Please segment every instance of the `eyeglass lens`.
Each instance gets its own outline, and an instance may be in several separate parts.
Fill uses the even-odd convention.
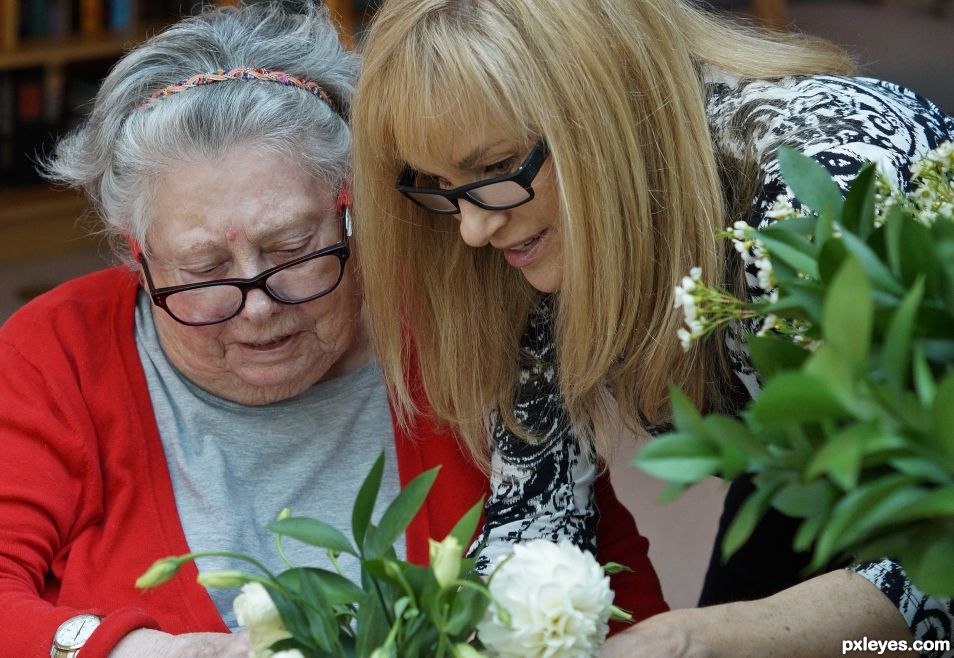
[[[305,301],[319,296],[335,288],[342,274],[343,260],[336,254],[326,254],[275,272],[265,282],[268,291],[280,301],[293,303]],[[164,300],[168,311],[180,321],[199,324],[223,321],[235,315],[243,305],[242,289],[229,283],[185,290],[168,295]]]
[[[510,208],[530,199],[530,193],[521,185],[513,181],[503,181],[477,187],[466,192],[465,196],[478,202],[489,208]],[[407,193],[416,201],[427,208],[440,212],[457,212],[458,208],[451,200],[439,195],[413,191]]]

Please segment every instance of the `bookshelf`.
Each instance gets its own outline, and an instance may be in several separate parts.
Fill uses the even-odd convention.
[[[99,239],[87,237],[88,222],[82,221],[90,209],[82,195],[72,191],[55,189],[30,175],[33,167],[25,153],[34,153],[79,119],[75,108],[88,102],[108,68],[121,54],[174,20],[195,3],[191,0],[0,0],[0,266],[93,249]],[[352,47],[369,3],[362,0],[325,0],[346,44]],[[85,90],[70,89],[76,78],[85,79]],[[235,5],[237,0],[215,0],[218,5]]]

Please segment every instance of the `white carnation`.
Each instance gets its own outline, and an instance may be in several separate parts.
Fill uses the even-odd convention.
[[[483,620],[478,626],[478,636],[491,655],[503,658],[586,658],[597,655],[606,636],[613,597],[608,578],[591,554],[582,551],[565,539],[558,544],[542,540],[535,540],[514,546],[513,556],[496,570],[488,585],[494,599],[505,611],[506,622],[497,606],[492,604]]]
[[[273,655],[270,649],[271,645],[280,640],[291,637],[282,621],[278,610],[264,586],[256,581],[244,585],[240,593],[233,602],[233,607],[238,623],[248,628],[251,647],[250,658],[268,658]]]

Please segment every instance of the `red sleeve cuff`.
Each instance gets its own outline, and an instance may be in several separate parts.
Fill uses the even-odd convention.
[[[82,658],[106,658],[120,640],[131,631],[143,628],[155,630],[159,630],[159,623],[140,609],[128,607],[115,610],[103,618],[102,622],[82,648],[81,652]],[[94,610],[93,614],[97,614]]]

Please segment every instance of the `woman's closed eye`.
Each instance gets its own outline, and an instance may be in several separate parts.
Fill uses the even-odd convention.
[[[510,173],[517,165],[517,161],[515,157],[510,157],[486,166],[483,168],[483,178],[490,178]]]

